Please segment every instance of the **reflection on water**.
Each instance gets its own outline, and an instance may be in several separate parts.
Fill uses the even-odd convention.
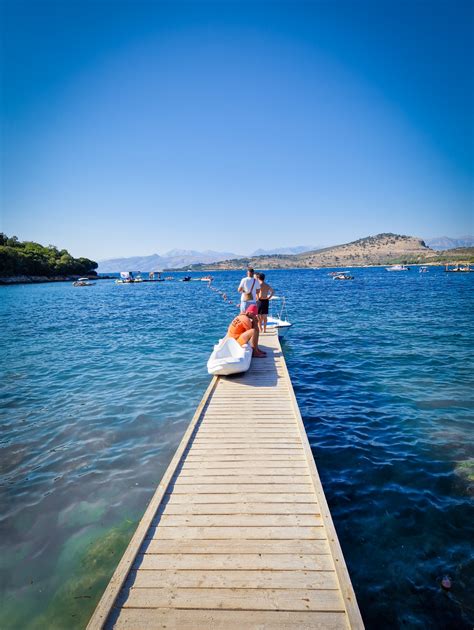
[[[68,284],[1,287],[0,321],[5,370],[1,383],[0,489],[2,502],[0,551],[2,600],[0,619],[1,628],[83,628],[175,449],[208,382],[205,364],[213,342],[222,334],[234,311],[203,283],[163,283],[121,286],[104,280],[91,288],[75,289]],[[419,273],[390,274],[381,269],[359,269],[353,282],[336,283],[322,270],[269,272],[269,282],[288,297],[293,328],[284,349],[300,407],[367,627],[471,628],[474,569],[471,547],[473,533],[472,359],[472,292],[474,277],[470,274]],[[241,273],[218,273],[215,284],[232,296]],[[439,583],[445,573],[451,576],[453,588],[444,592]]]

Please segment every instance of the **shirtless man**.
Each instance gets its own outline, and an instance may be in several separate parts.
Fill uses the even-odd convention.
[[[259,328],[260,332],[266,332],[269,307],[269,301],[274,294],[274,290],[269,284],[265,283],[265,273],[258,273],[257,278],[259,283],[259,287],[257,290],[257,298],[258,320]]]
[[[229,327],[227,335],[235,339],[242,346],[249,342],[253,350],[252,356],[259,358],[265,357],[266,353],[262,351],[258,348],[259,330],[257,316],[257,308],[255,304],[249,306],[245,312],[234,318]]]

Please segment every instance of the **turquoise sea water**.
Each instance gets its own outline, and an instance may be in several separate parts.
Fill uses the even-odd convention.
[[[235,310],[204,283],[172,282],[119,286],[103,280],[90,288],[73,288],[69,283],[0,287],[0,321],[2,355],[0,465],[1,479],[0,628],[82,628],[175,450],[209,380],[204,366],[214,341],[222,335]],[[420,275],[415,267],[407,273],[389,273],[382,269],[356,269],[354,282],[334,282],[324,270],[269,271],[268,279],[288,300],[291,319],[295,324],[283,348],[315,457],[367,628],[471,628],[473,623],[474,561],[471,542],[474,538],[473,351],[474,274],[445,274],[441,268]],[[215,273],[215,286],[234,298],[240,272]],[[439,586],[443,575],[450,575],[453,587],[447,592]]]

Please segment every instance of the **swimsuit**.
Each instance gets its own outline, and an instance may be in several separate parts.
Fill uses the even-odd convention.
[[[257,301],[258,314],[261,315],[268,315],[269,309],[269,298],[262,298]]]

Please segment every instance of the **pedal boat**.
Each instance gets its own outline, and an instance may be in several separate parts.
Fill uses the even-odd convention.
[[[208,374],[218,376],[224,376],[246,372],[250,367],[252,355],[252,349],[249,343],[242,346],[233,338],[225,337],[219,341],[218,345],[215,345],[207,363]]]

